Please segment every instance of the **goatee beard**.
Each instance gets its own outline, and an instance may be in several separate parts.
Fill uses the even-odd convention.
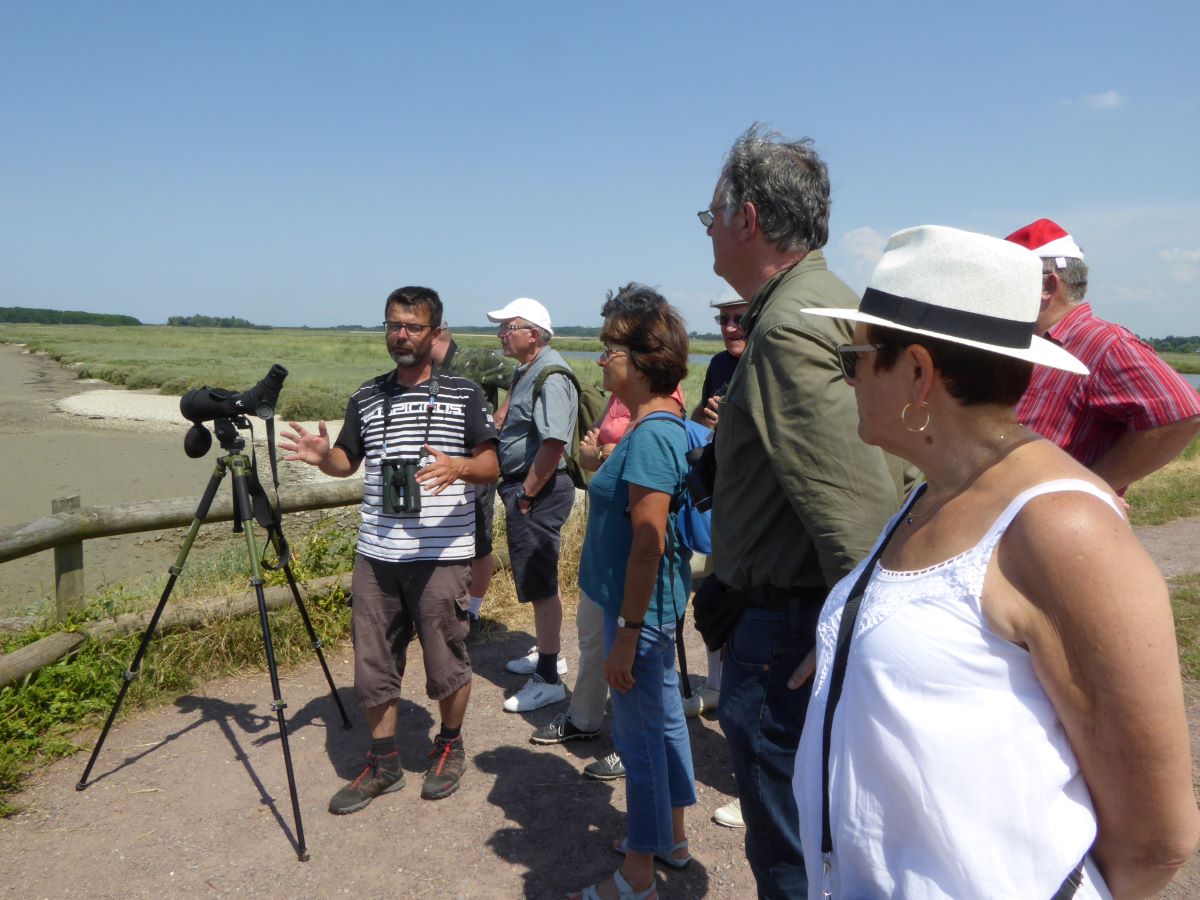
[[[415,352],[389,351],[394,362],[399,366],[406,368],[414,367],[420,361],[418,356]]]

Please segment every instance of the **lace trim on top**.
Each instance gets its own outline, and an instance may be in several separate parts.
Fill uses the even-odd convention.
[[[1120,515],[1125,516],[1110,496],[1090,483],[1077,479],[1058,479],[1031,487],[1014,498],[981,538],[977,544],[945,560],[918,570],[890,570],[877,563],[866,589],[854,631],[857,638],[880,623],[900,607],[914,600],[942,597],[955,606],[962,601],[953,598],[968,598],[971,607],[982,622],[982,610],[979,603],[987,568],[996,546],[1015,517],[1030,500],[1042,494],[1075,491],[1091,494],[1106,502]],[[831,652],[847,594],[856,576],[857,570],[835,588],[836,615],[822,617],[818,624],[818,638],[827,652]],[[823,668],[818,674],[818,681],[823,682],[827,672]],[[906,503],[898,515],[904,515]]]

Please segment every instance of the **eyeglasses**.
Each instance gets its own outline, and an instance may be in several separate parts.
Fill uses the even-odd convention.
[[[736,327],[741,327],[741,323],[743,318],[743,314],[720,314],[713,317],[714,321],[722,328],[731,324]]]
[[[860,354],[874,351],[879,349],[878,345],[865,344],[861,345],[841,345],[836,348],[837,355],[842,372],[846,380],[853,380],[856,376],[857,366],[861,358]]]
[[[434,326],[426,324],[384,321],[383,324],[388,334],[398,334],[402,331],[406,331],[411,337],[419,337]]]
[[[606,362],[618,355],[628,355],[628,351],[611,347],[605,346],[603,350],[600,354],[600,360]]]
[[[710,228],[713,224],[715,220],[715,213],[726,208],[729,204],[722,204],[717,206],[708,208],[697,212],[698,218],[705,229]]]
[[[501,324],[498,328],[499,333],[510,333],[522,330],[532,330],[536,328],[536,326],[528,325],[521,325],[508,323],[506,324]]]

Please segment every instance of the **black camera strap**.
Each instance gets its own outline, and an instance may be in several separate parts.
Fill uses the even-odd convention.
[[[290,563],[291,558],[289,545],[282,531],[282,505],[279,495],[280,484],[275,439],[274,415],[265,420],[265,425],[275,501],[272,503],[259,478],[253,438],[253,427],[251,423],[251,466],[248,481],[248,487],[257,522],[267,531],[269,536],[274,535],[278,558],[274,564],[267,561],[264,554],[261,564],[265,569],[276,570],[281,569]]]
[[[383,453],[385,457],[389,456],[388,449],[388,438],[392,416],[392,392],[398,387],[398,379],[397,374],[394,369],[387,377],[383,384],[384,402],[384,416]],[[427,386],[429,396],[426,408],[427,414],[426,418],[424,436],[417,454],[418,458],[422,455],[424,448],[428,443],[431,429],[432,417],[435,410],[439,389],[436,366]]]

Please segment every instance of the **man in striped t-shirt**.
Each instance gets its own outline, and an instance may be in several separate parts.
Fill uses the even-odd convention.
[[[1036,333],[1061,345],[1089,368],[1087,377],[1036,365],[1029,387],[1015,410],[1019,421],[1055,443],[1110,484],[1118,493],[1170,462],[1200,433],[1200,394],[1148,346],[1126,328],[1097,317],[1084,299],[1089,271],[1080,248],[1065,230],[1049,219],[1041,219],[1009,235],[1007,239],[1035,252],[1043,261],[1042,303],[1036,326]]]
[[[365,459],[364,498],[352,587],[352,630],[355,654],[355,694],[366,715],[372,740],[363,772],[334,795],[329,806],[332,813],[350,813],[365,807],[375,796],[404,787],[396,739],[397,713],[407,646],[415,634],[422,647],[428,697],[438,702],[442,721],[421,790],[425,799],[441,799],[456,790],[466,764],[461,729],[470,692],[471,666],[466,647],[471,560],[475,553],[474,485],[494,483],[499,474],[495,428],[482,390],[473,381],[434,370],[431,352],[444,309],[437,293],[427,287],[405,287],[391,293],[385,307],[386,342],[396,369],[365,383],[349,398],[341,433],[331,448],[325,421],[313,435],[293,421],[279,445],[291,454],[284,459],[307,462],[336,477],[353,475]]]

